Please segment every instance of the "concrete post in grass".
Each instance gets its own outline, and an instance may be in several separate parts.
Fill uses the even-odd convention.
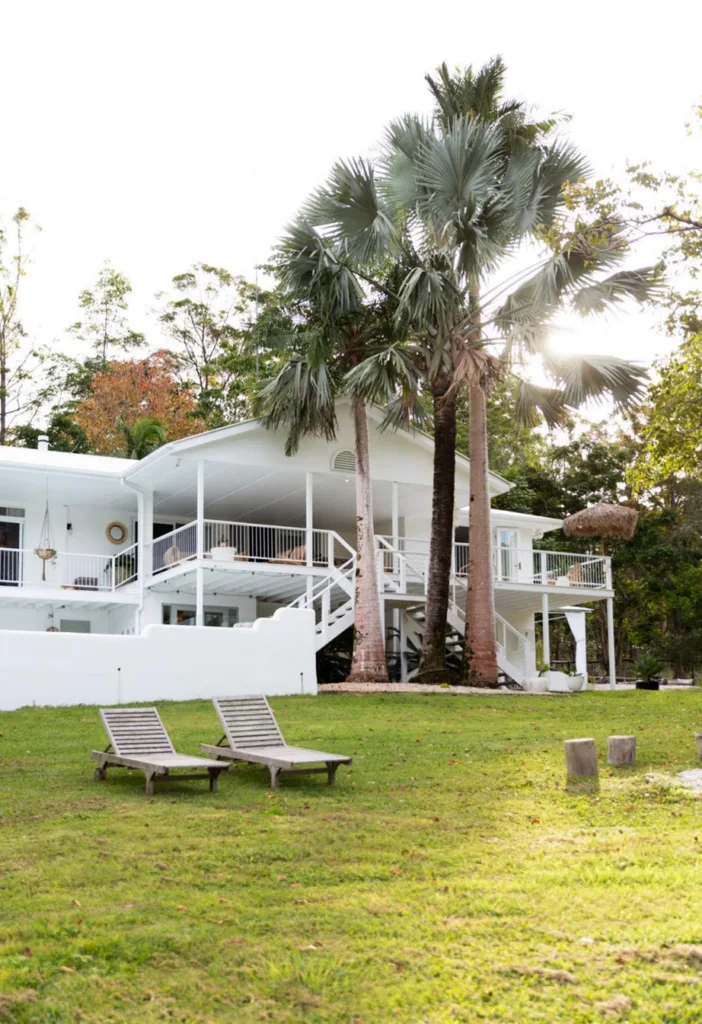
[[[598,776],[598,770],[595,740],[591,738],[565,740],[565,751],[566,769],[568,777]]]
[[[610,736],[608,740],[608,764],[618,766],[634,765],[636,754],[636,737],[623,735],[621,736]]]
[[[695,734],[697,749],[698,759],[702,761],[702,733],[697,733]]]

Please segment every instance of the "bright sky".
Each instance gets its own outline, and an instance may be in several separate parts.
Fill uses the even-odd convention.
[[[348,5],[322,0],[249,4],[220,0],[123,0],[119,3],[0,0],[0,94],[2,101],[0,156],[0,215],[6,219],[22,203],[42,226],[25,295],[24,318],[37,342],[65,341],[61,333],[77,316],[77,293],[91,286],[106,259],[133,282],[132,323],[159,341],[147,315],[155,293],[196,260],[210,262],[251,277],[306,194],[323,179],[335,158],[369,152],[388,120],[407,111],[428,111],[431,105],[422,76],[441,62],[477,65],[501,52],[509,67],[508,93],[529,100],[545,112],[560,110],[572,113],[571,137],[589,156],[599,175],[620,174],[626,163],[650,159],[659,166],[680,171],[702,166],[699,140],[687,139],[684,126],[702,93],[699,53],[702,7],[677,0],[652,8],[627,0],[571,5],[550,0],[477,4],[459,0],[414,1],[358,0]],[[574,326],[561,340],[565,348],[611,352],[647,361],[671,345],[642,314]]]

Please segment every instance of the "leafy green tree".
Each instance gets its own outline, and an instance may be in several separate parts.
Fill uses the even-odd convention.
[[[273,333],[282,334],[291,329],[293,319],[284,304],[289,300],[276,290],[262,289],[222,268],[200,263],[173,278],[171,293],[157,296],[161,301],[158,321],[171,344],[177,368],[176,373],[181,382],[194,387],[200,413],[211,428],[251,416],[253,394],[257,379],[272,375],[280,365],[283,357],[276,347],[271,348],[266,340]]]
[[[54,371],[52,355],[47,348],[38,348],[30,344],[20,315],[20,301],[23,283],[30,261],[27,249],[27,233],[32,227],[30,214],[21,206],[12,218],[11,237],[0,223],[0,446],[14,442],[14,428],[19,426],[19,420],[27,417],[31,420],[54,393]]]
[[[91,362],[85,364],[89,370],[91,363],[102,367],[118,352],[124,352],[145,345],[145,336],[129,327],[127,317],[129,296],[132,290],[129,279],[106,263],[98,276],[95,286],[80,293],[79,300],[82,318],[70,326],[69,333],[90,347],[92,353]]]
[[[643,447],[629,473],[629,479],[636,492],[652,489],[671,476],[687,475],[702,481],[702,332],[692,334],[671,356],[656,364],[656,378],[648,390],[647,417],[642,431]]]
[[[119,453],[120,455],[124,454],[126,458],[140,460],[165,443],[167,439],[166,431],[161,423],[156,418],[144,416],[139,418],[131,424],[122,421],[118,423],[123,439],[123,444]]]

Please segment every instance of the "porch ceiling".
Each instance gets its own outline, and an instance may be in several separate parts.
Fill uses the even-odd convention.
[[[203,578],[203,586],[204,598],[219,596],[246,597],[273,601],[286,605],[301,595],[306,589],[306,576],[299,574],[273,573],[262,573],[254,571],[236,572],[206,569]],[[163,595],[185,596],[196,599],[196,573],[193,571],[158,582],[149,587],[150,591]]]
[[[511,612],[541,612],[542,593],[547,592],[549,599],[549,609],[554,611],[564,608],[600,601],[612,596],[612,591],[575,588],[542,587],[527,585],[522,589],[516,589],[514,585],[497,583],[495,587],[495,608],[498,613]]]
[[[19,505],[38,501],[43,503],[47,494],[51,502],[61,501],[66,504],[113,505],[125,508],[136,507],[136,496],[134,492],[122,485],[119,479],[102,475],[92,475],[88,473],[73,473],[42,468],[37,470],[1,465],[0,470],[0,504]]]
[[[305,526],[306,474],[298,468],[275,468],[205,461],[205,516],[209,519],[273,524],[283,526]],[[320,529],[355,530],[355,477],[331,472],[326,474],[315,473],[313,479],[313,512],[314,526]],[[185,460],[178,465],[175,459],[168,472],[155,481],[154,513],[157,518],[167,516],[194,516],[196,511],[196,477],[194,464]],[[431,488],[399,484],[399,515],[431,515]],[[373,481],[374,514],[377,523],[390,521],[392,513],[392,484],[387,481]]]

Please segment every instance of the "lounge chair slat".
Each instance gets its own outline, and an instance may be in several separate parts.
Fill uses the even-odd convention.
[[[327,771],[329,784],[333,783],[338,765],[351,763],[351,758],[344,755],[331,754],[287,745],[265,695],[249,695],[239,698],[214,698],[213,702],[230,747],[201,744],[201,750],[219,759],[264,764],[269,768],[272,788],[277,788],[280,772],[285,771],[297,773]],[[326,768],[294,767],[298,765],[307,766],[321,763],[325,764]]]
[[[208,778],[211,792],[216,791],[218,777],[224,766],[216,760],[179,754],[175,750],[156,708],[115,709],[101,709],[100,714],[113,752],[93,751],[92,756],[97,763],[96,777],[104,780],[107,767],[114,766],[139,769],[145,773],[147,795],[153,795],[153,776],[169,776],[173,768],[204,769],[208,774],[192,776],[175,776],[179,778]]]

